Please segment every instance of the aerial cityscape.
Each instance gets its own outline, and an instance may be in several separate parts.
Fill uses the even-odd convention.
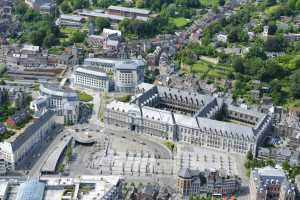
[[[300,0],[0,0],[0,200],[300,200]]]

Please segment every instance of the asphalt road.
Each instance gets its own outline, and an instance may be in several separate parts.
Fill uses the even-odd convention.
[[[35,163],[33,167],[31,169],[28,174],[29,177],[38,177],[40,176],[40,172],[44,164],[50,155],[54,150],[56,148],[56,144],[60,142],[64,135],[69,135],[69,133],[68,132],[64,132],[57,135],[54,140],[52,140],[48,147],[45,151],[46,152],[41,153],[41,155]]]

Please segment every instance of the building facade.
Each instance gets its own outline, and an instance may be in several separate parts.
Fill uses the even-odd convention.
[[[217,120],[223,113],[223,109],[226,105],[223,100],[212,96],[203,95],[175,89],[143,83],[138,86],[136,90],[136,94],[132,99],[130,103],[126,103],[114,101],[107,105],[104,120],[106,128],[111,128],[115,127],[139,134],[145,134],[171,140],[184,142],[217,149],[228,152],[245,153],[251,150],[255,155],[257,147],[268,132],[271,125],[271,117],[267,115],[263,115],[255,126],[251,125],[243,125],[236,123],[231,123]]]
[[[77,123],[79,116],[79,99],[78,95],[75,91],[68,89],[63,88],[58,86],[58,85],[43,84],[41,85],[40,86],[40,93],[42,97],[47,98],[47,109],[52,110],[56,112],[58,116],[63,116],[64,118],[64,123],[69,124],[73,124]]]
[[[287,175],[283,170],[274,168],[269,166],[259,169],[255,169],[251,172],[250,179],[250,199],[253,200],[294,200],[295,198],[295,190],[289,182],[288,183]]]
[[[21,162],[27,159],[29,155],[44,144],[44,140],[51,136],[53,130],[55,126],[55,113],[52,111],[48,111],[38,119],[30,125],[23,131],[12,136],[8,139],[0,143],[0,154],[7,164],[7,170],[15,170]]]
[[[75,76],[74,84],[81,87],[94,89],[102,91],[109,91],[110,87],[110,81],[106,73],[104,72],[102,72],[94,68],[82,67],[77,67],[74,74]]]
[[[240,183],[237,177],[230,177],[222,174],[218,171],[212,170],[198,171],[200,170],[191,170],[186,168],[180,170],[177,176],[176,185],[176,191],[184,197],[194,196],[198,196],[202,194],[219,195],[227,195],[234,194],[239,191],[240,187]]]
[[[92,58],[88,58],[84,60],[84,65],[77,67],[74,73],[75,77],[74,83],[79,86],[101,90],[107,91],[113,89],[120,92],[127,92],[131,93],[134,92],[136,86],[144,81],[144,68],[145,64],[143,60],[128,59],[124,60],[112,59]]]

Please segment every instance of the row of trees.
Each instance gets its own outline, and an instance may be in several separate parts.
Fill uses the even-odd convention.
[[[17,17],[21,24],[23,32],[20,38],[20,43],[23,43],[28,42],[38,46],[49,47],[59,44],[60,31],[59,30],[57,26],[55,26],[54,21],[54,17],[52,16],[43,16],[41,15],[37,12],[27,7],[23,0],[19,0],[15,2],[14,13]]]
[[[157,17],[148,21],[143,21],[135,19],[126,19],[120,22],[119,24],[119,28],[122,32],[124,34],[127,36],[131,36],[139,38],[143,38],[152,37],[158,34],[159,33],[170,33],[174,32],[176,28],[174,24],[170,22],[168,18],[162,17]]]
[[[57,5],[61,5],[59,6],[62,12],[65,13],[70,13],[75,10],[78,9],[88,8],[90,6],[89,1],[90,0],[62,0],[64,1],[60,0],[57,0]]]

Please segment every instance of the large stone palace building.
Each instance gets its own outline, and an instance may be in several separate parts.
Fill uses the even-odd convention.
[[[176,89],[144,83],[136,87],[136,93],[129,103],[114,101],[107,105],[104,120],[107,128],[116,128],[127,130],[139,134],[147,134],[171,140],[184,142],[217,149],[228,152],[245,153],[250,150],[256,153],[256,147],[259,145],[271,126],[271,116],[253,111],[247,110],[225,103],[223,99]],[[226,118],[226,122],[219,119]]]

